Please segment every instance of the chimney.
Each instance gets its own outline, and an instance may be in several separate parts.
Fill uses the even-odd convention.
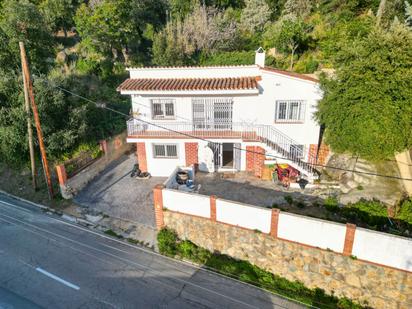
[[[265,67],[265,50],[261,47],[259,47],[255,52],[255,64],[261,67]]]

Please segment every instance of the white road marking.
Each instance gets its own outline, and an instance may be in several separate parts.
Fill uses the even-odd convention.
[[[69,282],[53,274],[46,271],[41,268],[37,267],[36,270],[37,271],[59,282],[67,286],[76,290],[80,290],[80,287]]]
[[[200,267],[194,264],[181,261],[165,256],[144,248],[127,243],[105,235],[80,226],[49,215],[45,215],[50,219],[79,230],[86,232],[122,245],[128,247],[156,256],[168,261],[178,264],[182,264],[197,270],[213,275],[235,281],[240,284],[269,293],[286,300],[312,308],[316,308],[304,303],[260,287],[239,280],[210,270],[206,268]],[[19,222],[23,224],[44,232],[80,245],[87,248],[97,251],[133,265],[145,269],[149,272],[156,274],[161,274],[153,268],[152,268],[115,255],[105,251],[68,238],[63,236],[35,226],[26,222],[1,214],[1,215]],[[254,306],[207,288],[179,278],[173,278],[177,281],[180,281],[184,283],[223,297],[250,307],[256,308]],[[9,207],[27,212],[34,215],[35,213],[15,204],[11,204],[0,200],[0,203],[7,203]],[[127,252],[120,249],[102,243],[101,245],[119,251]],[[52,238],[46,237],[29,229],[33,233],[53,241],[58,242],[58,241]],[[188,273],[171,265],[167,265],[181,273],[188,274]],[[72,249],[91,256],[92,254],[84,252],[69,246]],[[16,223],[3,219],[0,220],[17,225]],[[286,308],[280,305],[276,304],[277,307]],[[152,279],[153,280],[163,284],[161,281]],[[31,202],[23,201],[23,202],[31,204]],[[107,262],[105,259],[101,261]],[[41,208],[41,205],[37,206]]]

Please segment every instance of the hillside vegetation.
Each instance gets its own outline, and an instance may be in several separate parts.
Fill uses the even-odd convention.
[[[34,80],[34,87],[43,127],[47,149],[50,157],[57,160],[63,156],[67,156],[82,144],[91,143],[125,129],[124,117],[114,114],[63,90],[62,88],[128,114],[130,103],[116,92],[116,87],[125,76],[125,66],[162,65],[192,65],[251,64],[254,60],[254,51],[261,45],[267,50],[267,65],[303,73],[312,73],[333,68],[333,79],[322,78],[325,99],[321,102],[318,118],[326,127],[326,140],[337,152],[349,152],[369,158],[383,159],[412,146],[412,47],[412,9],[408,2],[393,0],[208,0],[200,2],[196,0],[31,0],[0,0],[0,160],[18,166],[27,162],[28,153],[18,41],[23,41],[26,47]]]

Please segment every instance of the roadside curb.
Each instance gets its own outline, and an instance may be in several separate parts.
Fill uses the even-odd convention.
[[[81,223],[90,225],[94,225],[93,223],[83,219],[67,214],[60,210],[56,210],[47,206],[36,203],[17,196],[11,194],[7,192],[0,189],[0,194],[2,194],[8,197],[9,198],[23,202],[31,205],[35,207],[39,208],[43,211],[50,212],[56,215],[69,222],[76,223]]]
[[[43,212],[56,215],[60,217],[60,219],[66,222],[79,225],[84,227],[88,229],[97,229],[103,232],[106,230],[111,230],[112,227],[99,224],[99,223],[89,221],[86,219],[77,217],[66,213],[62,210],[57,210],[41,204],[36,203],[14,195],[0,189],[0,193],[11,199],[26,203],[30,205],[38,208],[42,210]],[[113,219],[131,223],[135,224],[135,222],[128,220],[124,220],[120,218],[114,217],[110,217]],[[149,249],[155,250],[149,246],[142,243],[141,245]],[[144,225],[143,228],[148,229],[155,230],[148,226]],[[127,242],[127,237],[124,237],[125,241],[123,242]],[[156,242],[153,248],[157,248]],[[8,202],[2,201],[6,204]],[[137,238],[136,240],[140,242]]]

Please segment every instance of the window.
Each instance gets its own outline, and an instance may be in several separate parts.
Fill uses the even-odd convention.
[[[304,118],[305,110],[305,105],[304,101],[290,100],[287,100],[283,101],[277,101],[276,104],[275,122],[303,122]]]
[[[155,119],[173,119],[175,118],[174,107],[174,101],[176,100],[170,99],[153,99],[151,100],[152,110],[152,118]]]
[[[178,158],[178,149],[177,144],[153,144],[153,154],[154,158]]]

